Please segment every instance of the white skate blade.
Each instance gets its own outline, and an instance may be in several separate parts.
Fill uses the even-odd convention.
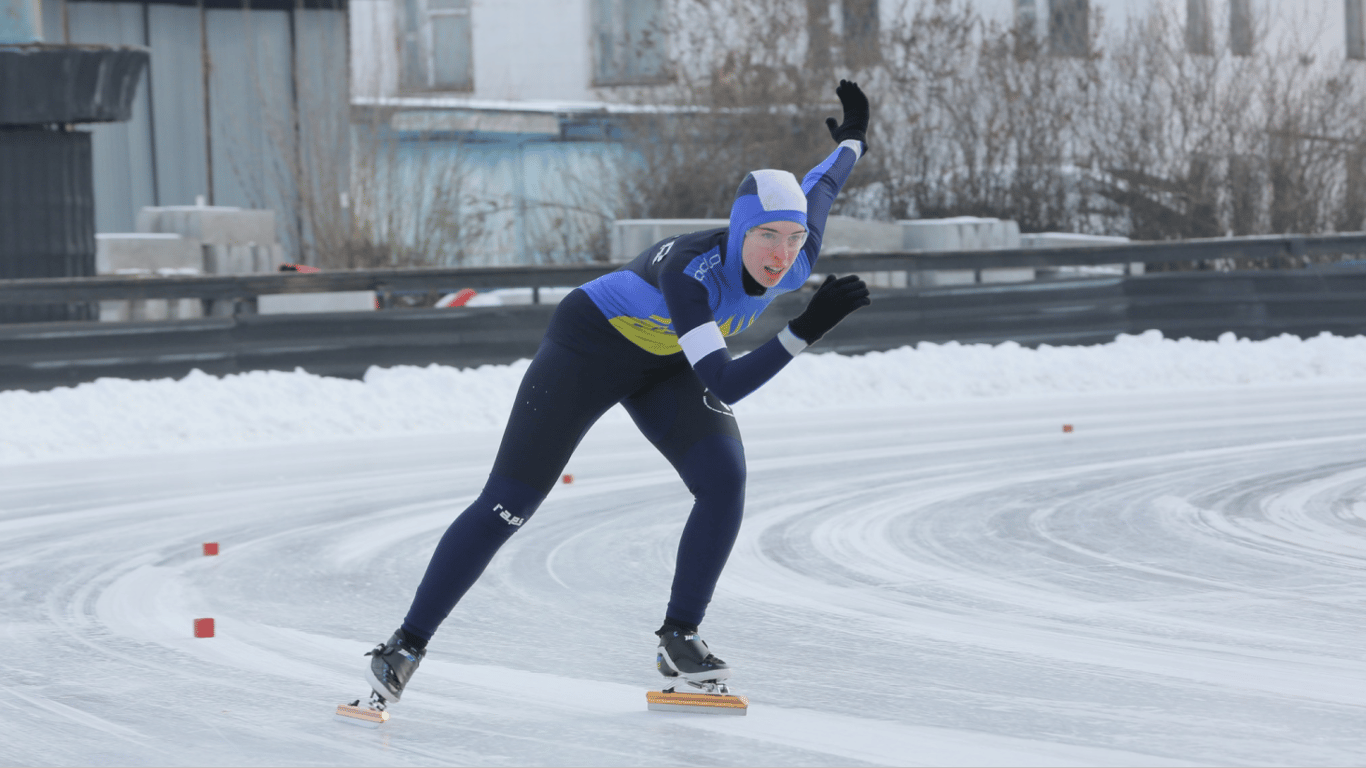
[[[671,711],[704,714],[738,715],[743,716],[747,714],[748,700],[746,696],[698,693],[684,693],[669,691],[653,691],[647,691],[647,701],[648,709],[654,711]]]
[[[339,704],[335,714],[336,719],[351,724],[369,728],[376,728],[388,721],[390,716],[388,712],[367,707],[344,704]]]

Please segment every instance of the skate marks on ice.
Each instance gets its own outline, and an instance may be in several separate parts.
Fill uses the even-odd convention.
[[[751,479],[823,462],[827,483],[811,482],[749,515],[726,579],[724,601],[751,601],[752,612],[780,617],[808,611],[806,648],[840,648],[823,658],[830,680],[809,683],[823,699],[840,702],[841,680],[860,678],[859,700],[905,718],[1016,735],[1052,734],[1061,741],[1124,745],[1175,759],[1220,762],[1351,764],[1366,750],[1366,740],[1351,725],[1366,714],[1366,586],[1358,577],[1366,560],[1366,404],[1349,386],[1198,395],[1131,396],[1124,402],[1033,403],[1010,414],[986,404],[971,420],[961,411],[925,413],[906,444],[855,457],[778,434],[770,446],[771,467],[751,465]],[[901,662],[882,679],[859,674],[894,657]],[[758,455],[763,432],[750,427],[746,447]],[[1080,423],[1074,435],[1057,434],[1057,423]]]

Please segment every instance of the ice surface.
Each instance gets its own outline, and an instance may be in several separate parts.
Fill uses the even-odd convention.
[[[653,635],[667,598],[675,545],[691,500],[674,473],[624,418],[613,413],[592,431],[566,470],[574,474],[509,543],[445,625],[391,722],[375,731],[335,722],[334,705],[363,695],[362,654],[398,625],[441,531],[480,489],[520,367],[373,371],[365,382],[341,382],[292,373],[142,383],[109,381],[49,393],[0,393],[0,637],[8,651],[0,657],[1,765],[1358,765],[1366,753],[1366,397],[1366,339],[1176,342],[1147,337],[1086,349],[931,347],[852,359],[806,355],[739,408],[749,462],[746,521],[703,630],[711,646],[735,668],[734,689],[752,699],[745,719],[646,711],[644,691],[663,682],[653,670]],[[194,639],[192,620],[215,617],[217,637]],[[206,541],[220,543],[219,557],[200,554]]]

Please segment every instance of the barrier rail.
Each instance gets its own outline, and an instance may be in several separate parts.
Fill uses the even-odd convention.
[[[383,298],[392,291],[509,287],[576,286],[616,269],[619,264],[594,264],[525,267],[419,268],[327,271],[315,273],[272,273],[239,275],[175,276],[112,276],[0,280],[0,304],[72,304],[105,300],[170,299],[251,300],[260,295],[273,294],[373,290]],[[1302,267],[1304,260],[1342,254],[1366,254],[1366,232],[1333,235],[1230,238],[1052,249],[1018,249],[963,252],[867,253],[823,256],[818,266],[843,272],[973,270],[1007,267],[1048,267],[1143,263],[1187,264],[1196,262],[1265,263]]]
[[[1326,331],[1341,335],[1366,335],[1366,269],[1339,268],[1232,272],[1181,272],[1135,277],[1112,277],[1020,283],[977,284],[914,290],[873,289],[874,304],[850,316],[822,339],[815,350],[854,354],[891,349],[923,341],[1073,345],[1109,342],[1118,334],[1158,329],[1168,336],[1212,339],[1228,331],[1254,340],[1285,333],[1308,337]],[[522,306],[289,315],[246,315],[196,320],[118,323],[64,322],[0,326],[0,389],[46,389],[112,377],[139,379],[179,377],[196,368],[217,375],[256,370],[306,370],[316,374],[356,378],[372,366],[441,364],[462,367],[511,362],[534,354],[554,307],[547,304]],[[780,295],[748,331],[727,340],[733,352],[749,350],[765,342],[804,307],[808,293]]]

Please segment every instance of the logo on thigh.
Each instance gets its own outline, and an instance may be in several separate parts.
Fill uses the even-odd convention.
[[[710,410],[730,416],[734,418],[732,409],[708,390],[704,390],[703,399],[704,405]]]

